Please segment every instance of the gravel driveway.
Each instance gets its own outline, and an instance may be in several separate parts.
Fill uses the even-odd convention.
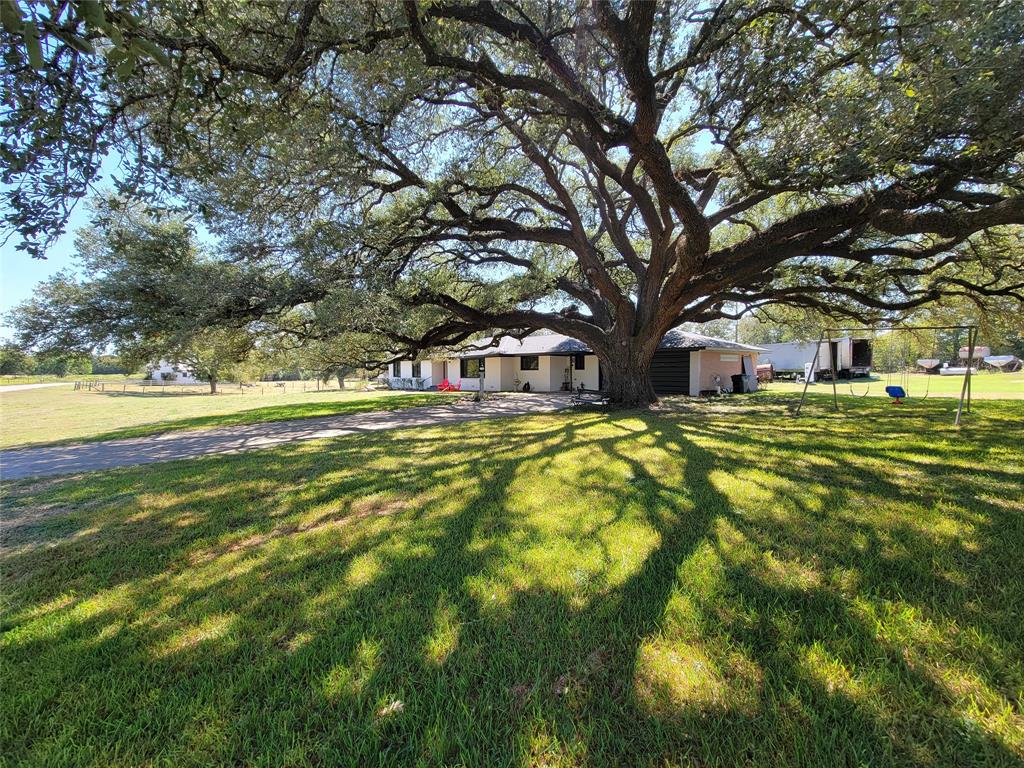
[[[493,396],[479,403],[466,400],[444,405],[418,407],[392,411],[322,417],[200,430],[170,432],[160,435],[90,443],[6,450],[0,452],[0,479],[6,480],[98,470],[214,454],[225,454],[258,449],[294,442],[344,436],[363,432],[431,426],[481,419],[517,416],[552,412],[569,406],[569,397],[563,393],[534,393]]]

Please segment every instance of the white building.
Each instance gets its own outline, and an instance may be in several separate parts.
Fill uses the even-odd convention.
[[[868,338],[843,337],[820,342],[792,342],[763,345],[760,357],[762,363],[771,363],[776,373],[790,373],[805,374],[805,367],[815,363],[814,372],[816,377],[830,377],[834,367],[839,378],[849,378],[869,375],[871,371],[873,351],[872,341]],[[833,359],[837,364],[833,367]]]
[[[161,360],[156,365],[148,369],[149,378],[156,382],[163,382],[179,384],[193,384],[202,383],[201,380],[197,379],[188,367],[179,363],[175,363],[165,360]]]
[[[436,389],[446,381],[462,390],[551,392],[580,389],[598,391],[604,388],[604,377],[598,359],[584,342],[561,334],[533,334],[521,340],[505,337],[492,346],[491,339],[476,340],[468,348],[445,357],[393,363],[383,378],[395,389]],[[731,391],[733,374],[745,374],[750,389],[756,388],[755,369],[760,348],[675,329],[666,334],[652,361],[650,373],[655,392],[661,395],[678,394],[695,395],[717,389]]]

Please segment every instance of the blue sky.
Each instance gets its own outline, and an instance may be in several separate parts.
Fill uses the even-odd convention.
[[[75,230],[88,224],[88,211],[84,201],[80,201],[73,212],[68,229],[49,251],[46,259],[34,259],[24,252],[15,250],[20,238],[14,234],[0,249],[0,312],[5,314],[15,306],[31,297],[36,284],[62,270],[73,266]],[[9,337],[12,331],[7,325],[0,323],[0,337]]]
[[[75,237],[76,231],[89,225],[90,212],[87,198],[79,201],[74,208],[65,232],[50,248],[45,259],[33,259],[23,251],[15,250],[21,239],[15,233],[0,248],[0,338],[9,338],[13,330],[3,322],[2,316],[19,304],[31,297],[37,284],[62,270],[75,268]],[[107,155],[102,164],[93,191],[100,192],[107,191],[111,186],[107,180],[117,171],[121,163],[121,154]]]

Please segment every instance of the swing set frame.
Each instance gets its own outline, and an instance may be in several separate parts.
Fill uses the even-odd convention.
[[[968,359],[964,376],[958,405],[953,424],[959,426],[966,406],[966,412],[970,414],[971,398],[971,372],[978,329],[976,325],[949,325],[945,326],[889,326],[838,328],[825,328],[821,332],[811,365],[812,374],[816,369],[822,345],[828,341],[831,356],[833,348],[832,344],[837,334],[870,332],[876,334],[881,331],[913,331],[966,330],[968,334]],[[837,386],[838,372],[836,363],[833,359],[831,378],[833,397],[833,411],[839,411]],[[800,400],[794,415],[799,416],[805,400],[811,376],[806,376]]]

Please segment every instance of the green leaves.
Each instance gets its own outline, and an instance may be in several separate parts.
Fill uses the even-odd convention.
[[[58,8],[48,8],[42,16],[25,18],[17,0],[0,0],[0,21],[6,31],[21,38],[30,65],[36,70],[44,70],[48,67],[44,54],[45,39],[51,37],[69,46],[79,53],[91,56],[97,55],[97,49],[90,38],[105,37],[111,44],[106,52],[107,60],[114,66],[119,77],[126,78],[130,76],[140,58],[149,58],[163,66],[170,66],[171,60],[166,51],[154,42],[138,34],[140,27],[134,19],[122,12],[116,22],[106,16],[102,3],[98,0],[79,0],[74,5],[75,13],[67,22],[54,15],[60,12]]]
[[[137,62],[137,56],[134,50],[130,48],[115,48],[108,53],[107,59],[109,64],[114,67],[116,75],[123,80],[125,80],[130,77],[134,70]]]
[[[29,62],[32,67],[38,70],[42,70],[45,66],[38,29],[33,23],[24,24],[23,37]]]
[[[90,27],[97,30],[102,30],[109,26],[100,0],[80,0],[78,4],[78,9],[81,15]]]
[[[0,0],[0,22],[7,32],[16,35],[21,35],[24,29],[25,23],[16,0]]]
[[[165,51],[151,41],[140,37],[132,38],[131,47],[134,52],[141,52],[149,56],[159,63],[164,66],[170,66],[171,62]]]

